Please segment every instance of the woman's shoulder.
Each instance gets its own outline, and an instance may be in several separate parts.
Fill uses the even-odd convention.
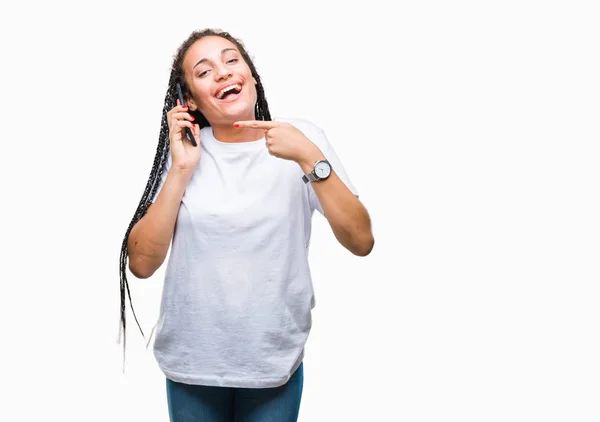
[[[273,119],[274,121],[283,122],[289,123],[298,129],[315,144],[321,149],[329,151],[330,147],[330,143],[324,131],[321,127],[314,123],[306,119],[300,118],[278,117]]]
[[[318,132],[323,130],[314,123],[306,119],[293,117],[286,117],[276,116],[278,117],[273,117],[272,121],[289,123],[301,130],[317,131]]]

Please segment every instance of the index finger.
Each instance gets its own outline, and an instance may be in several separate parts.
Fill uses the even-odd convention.
[[[239,121],[234,123],[234,127],[237,128],[251,128],[262,129],[266,130],[274,128],[278,126],[278,122],[268,121]]]
[[[185,104],[180,104],[180,102],[178,98],[176,101],[176,104],[175,108],[188,109],[188,106]]]

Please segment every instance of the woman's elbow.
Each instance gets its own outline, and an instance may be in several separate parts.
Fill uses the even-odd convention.
[[[357,256],[364,257],[368,255],[372,252],[374,245],[374,237],[370,232],[368,236],[367,236],[350,251]]]
[[[145,279],[149,278],[154,274],[155,270],[149,266],[144,264],[143,260],[139,259],[133,259],[132,260],[130,256],[129,263],[129,269],[132,274],[139,279]]]

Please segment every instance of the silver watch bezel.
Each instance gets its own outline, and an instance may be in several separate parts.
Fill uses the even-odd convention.
[[[317,161],[316,161],[311,172],[307,174],[304,175],[302,179],[303,179],[305,183],[312,182],[320,180],[325,180],[331,175],[332,169],[331,163],[326,159],[322,159]],[[326,177],[321,177],[316,174],[316,168],[319,163],[325,163],[329,168],[329,172]]]
[[[325,180],[331,175],[332,167],[328,160],[324,159],[323,160],[319,160],[314,164],[313,168],[313,172],[319,181],[320,180]],[[329,169],[329,170],[326,176],[322,177],[318,175],[317,176],[316,170],[317,166],[321,163],[325,163]]]

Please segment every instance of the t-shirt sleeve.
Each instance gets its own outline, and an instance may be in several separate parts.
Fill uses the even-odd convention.
[[[152,199],[153,204],[156,200],[164,184],[171,166],[171,155],[170,151],[169,151],[167,159],[165,163],[163,173],[161,177],[157,182],[159,185],[157,190],[156,193]]]
[[[311,140],[323,153],[326,159],[330,162],[332,169],[355,196],[359,196],[357,190],[351,181],[331,144],[322,129],[317,129]],[[309,200],[311,211],[316,209],[324,216],[324,211],[312,186],[312,183],[308,183],[309,195]]]

